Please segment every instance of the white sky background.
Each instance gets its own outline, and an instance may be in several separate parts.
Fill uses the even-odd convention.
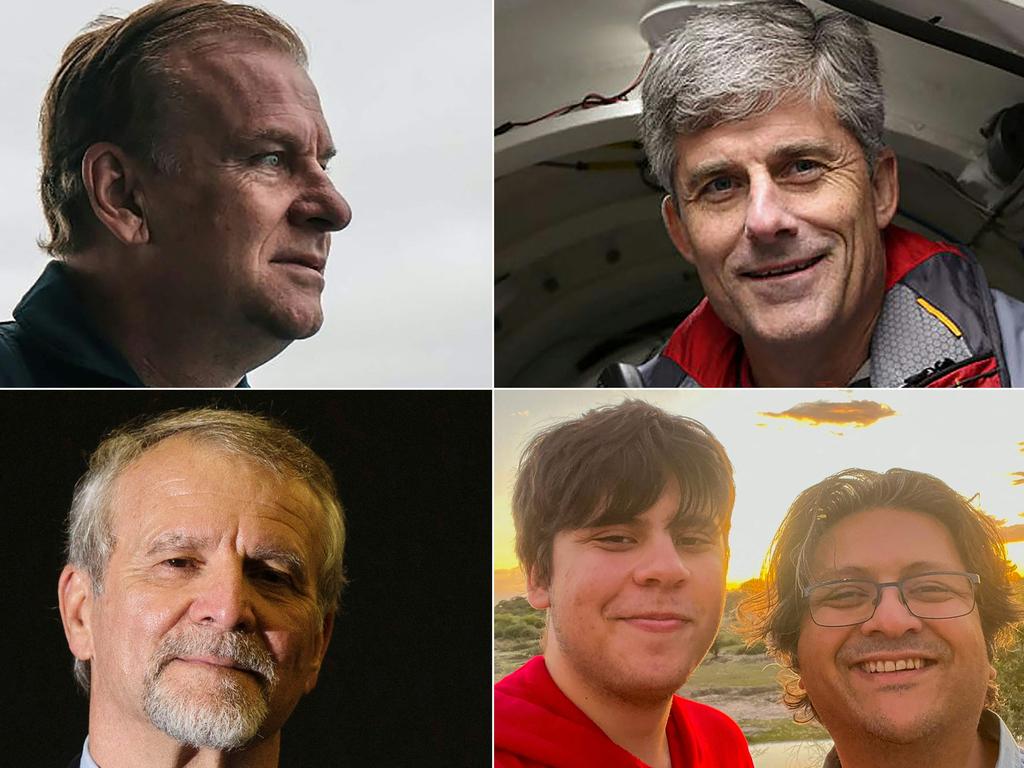
[[[353,209],[353,224],[334,236],[324,295],[325,325],[315,337],[297,342],[249,377],[255,387],[489,387],[492,379],[492,4],[475,0],[388,3],[377,0],[264,0],[254,3],[278,15],[298,30],[310,49],[310,67],[339,155],[332,163],[332,178]],[[0,196],[0,316],[5,319],[42,270],[47,258],[34,243],[47,230],[38,195],[39,156],[37,126],[39,105],[65,45],[100,12],[131,12],[144,2],[105,3],[101,0],[54,0],[12,5],[4,9],[8,36],[0,61],[0,151],[6,173]]]

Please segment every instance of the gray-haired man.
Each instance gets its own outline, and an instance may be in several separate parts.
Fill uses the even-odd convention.
[[[863,21],[843,13],[815,14],[794,0],[723,5],[698,14],[657,52],[643,84],[642,139],[652,166],[668,195],[663,202],[663,217],[674,246],[697,270],[707,297],[679,326],[659,354],[637,368],[623,363],[605,370],[601,383],[613,386],[1012,386],[1024,383],[1024,305],[988,288],[984,273],[969,254],[890,225],[899,198],[896,157],[883,143],[884,107],[876,51]]]
[[[343,583],[342,560],[345,529],[332,475],[326,464],[292,433],[264,418],[240,412],[200,409],[166,414],[118,431],[100,443],[77,487],[69,518],[68,561],[58,581],[60,611],[79,683],[89,694],[89,734],[80,759],[71,768],[130,768],[136,766],[241,766],[273,768],[278,764],[281,729],[302,696],[313,690],[332,632],[334,614]]]

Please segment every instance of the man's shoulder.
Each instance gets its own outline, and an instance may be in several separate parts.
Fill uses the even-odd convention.
[[[26,387],[33,386],[34,381],[24,355],[21,329],[16,321],[0,322],[0,387]]]
[[[708,705],[678,696],[673,696],[673,716],[684,718],[690,728],[696,727],[701,734],[710,733],[737,739],[745,744],[746,742],[741,730],[734,720],[724,712]]]
[[[538,655],[495,685],[494,718],[494,765],[503,768],[539,768],[543,766],[556,766],[560,768],[588,768],[598,765],[608,768],[635,768],[637,763],[634,757],[611,741],[604,732],[564,695],[551,678],[542,657]]]
[[[735,762],[725,763],[731,766],[751,766],[749,748],[745,737],[736,722],[725,713],[708,705],[678,696],[673,696],[672,718],[679,732],[686,734],[686,738],[695,745],[694,753],[698,755],[705,754],[719,755],[723,758],[732,758]]]
[[[566,717],[573,719],[577,709],[552,680],[542,656],[535,656],[494,685],[494,714],[496,728],[501,724],[515,724],[528,720],[543,721],[549,717],[554,719]]]

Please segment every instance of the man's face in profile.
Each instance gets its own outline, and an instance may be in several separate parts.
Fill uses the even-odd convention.
[[[883,299],[885,260],[878,231],[888,225],[895,209],[895,159],[884,150],[872,180],[858,141],[838,123],[831,106],[801,101],[783,104],[764,114],[677,137],[676,196],[682,214],[667,197],[662,212],[676,248],[695,266],[711,305],[726,324],[746,339],[772,343],[811,340],[832,329],[856,327],[866,336]]]
[[[175,436],[157,445],[122,473],[115,485],[112,521],[115,541],[100,595],[94,595],[90,613],[91,706],[110,718],[147,720],[182,744],[232,750],[278,732],[302,695],[313,689],[330,635],[331,617],[321,619],[316,592],[318,507],[312,493],[301,483],[283,480],[251,461]]]
[[[588,688],[610,693],[628,702],[663,701],[682,685],[707,652],[720,624],[724,604],[727,555],[720,531],[670,526],[679,509],[680,493],[671,483],[651,508],[630,522],[562,531],[554,538],[550,584],[529,583],[529,600],[535,608],[548,608],[550,635],[544,655],[555,679],[573,692]]]
[[[822,723],[835,735],[839,732],[861,738],[866,735],[901,745],[927,738],[953,725],[977,718],[982,710],[991,671],[977,605],[969,614],[954,618],[922,619],[911,614],[894,588],[885,588],[871,619],[856,626],[820,627],[806,614],[801,623],[797,652],[802,684]],[[915,511],[885,508],[854,513],[835,524],[814,548],[811,561],[812,584],[846,578],[889,583],[924,573],[967,570],[949,531],[933,517]],[[919,589],[922,600],[934,601],[935,585],[923,584]]]
[[[245,333],[254,325],[274,339],[291,340],[310,336],[320,328],[323,318],[320,301],[332,232],[348,225],[351,214],[346,202],[333,185],[324,168],[335,151],[315,87],[304,70],[286,54],[245,38],[201,46],[195,54],[176,56],[172,64],[183,103],[173,100],[167,145],[180,168],[180,173],[155,173],[147,181],[151,243],[159,249],[163,263],[154,265],[174,297],[216,317],[226,333]]]

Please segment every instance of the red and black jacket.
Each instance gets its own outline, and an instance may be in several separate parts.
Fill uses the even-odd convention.
[[[872,338],[870,387],[1010,387],[993,300],[984,272],[972,255],[953,245],[935,242],[893,225],[884,231],[887,264],[885,301]],[[601,377],[600,386],[663,387],[755,387],[740,337],[719,319],[706,298],[681,322],[659,354],[637,367],[621,363],[608,367]]]

